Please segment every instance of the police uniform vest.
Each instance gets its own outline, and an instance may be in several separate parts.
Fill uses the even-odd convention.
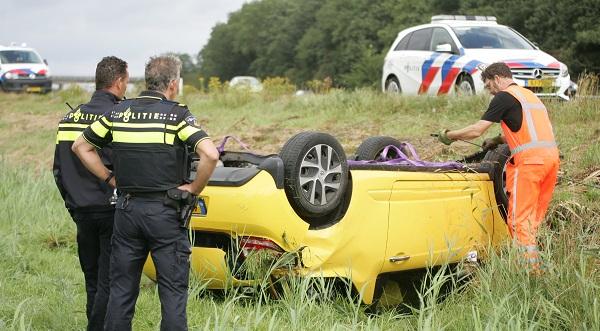
[[[79,159],[71,150],[73,143],[90,124],[99,118],[118,103],[118,99],[111,93],[100,90],[94,93],[89,103],[78,106],[67,113],[59,123],[57,133],[53,169],[55,181],[64,200],[66,208],[71,211],[96,212],[107,210],[114,210],[109,201],[113,191],[109,185],[100,180],[86,169]],[[105,166],[112,170],[111,149],[109,145],[97,150]]]
[[[114,172],[117,188],[124,192],[130,193],[163,192],[183,184],[187,178],[189,170],[187,156],[186,147],[195,150],[198,143],[205,139],[209,139],[208,135],[201,129],[195,118],[185,105],[166,100],[161,93],[153,91],[143,91],[139,97],[124,101],[93,123],[83,133],[83,138],[91,144],[101,148],[111,142],[113,149]]]
[[[186,157],[186,149],[176,136],[177,118],[173,111],[179,104],[165,100],[146,105],[140,104],[139,100],[128,100],[118,105],[113,111],[112,118],[112,127],[114,158],[114,164],[117,187],[124,192],[149,192],[164,191],[183,184],[187,176]]]

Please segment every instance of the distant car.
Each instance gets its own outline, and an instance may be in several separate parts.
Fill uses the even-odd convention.
[[[49,68],[46,60],[42,60],[42,58],[33,48],[14,46],[0,46],[0,88],[5,91],[30,92],[35,92],[46,93],[51,91],[52,85]]]
[[[229,86],[233,88],[247,89],[253,92],[260,92],[263,88],[261,83],[256,77],[250,76],[234,76],[229,83]]]
[[[385,57],[381,84],[384,91],[415,95],[420,94],[438,95],[451,93],[476,94],[484,91],[484,86],[480,78],[481,71],[484,66],[496,62],[504,62],[510,67],[516,83],[529,89],[539,96],[559,97],[567,100],[575,93],[576,85],[571,82],[567,66],[548,54],[542,51],[534,44],[512,28],[497,24],[495,16],[469,16],[439,15],[432,17],[431,23],[408,28],[400,32]]]
[[[247,152],[223,151],[220,156],[223,166],[217,167],[212,175],[190,224],[192,241],[191,268],[195,275],[207,282],[207,289],[222,289],[230,287],[250,287],[266,277],[252,272],[256,257],[291,255],[296,256],[281,269],[271,271],[275,278],[290,272],[306,277],[322,277],[333,280],[345,280],[360,294],[365,305],[376,301],[392,279],[407,283],[405,275],[428,267],[484,257],[488,245],[496,246],[508,237],[503,211],[507,205],[502,172],[509,153],[505,144],[502,150],[489,152],[463,170],[382,163],[379,158],[395,159],[399,154],[389,146],[403,147],[399,141],[391,137],[369,137],[358,147],[355,158],[348,160],[342,147],[335,138],[325,133],[301,132],[288,140],[278,155],[258,155]],[[150,257],[143,270],[153,280],[158,276]]]

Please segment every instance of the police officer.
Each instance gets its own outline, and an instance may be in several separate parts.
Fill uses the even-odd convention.
[[[96,176],[111,183],[116,180],[116,186],[122,193],[117,202],[113,240],[113,252],[111,260],[111,290],[105,325],[106,330],[130,330],[143,266],[149,251],[155,264],[162,315],[161,330],[187,330],[186,306],[189,275],[189,257],[191,250],[186,228],[180,222],[177,210],[167,204],[167,191],[171,192],[175,188],[198,195],[205,186],[217,163],[219,154],[214,145],[185,105],[172,101],[178,94],[181,63],[178,58],[171,56],[152,57],[145,67],[146,90],[139,97],[122,102],[91,125],[73,145],[73,150]],[[190,183],[184,183],[188,175],[186,164],[186,147],[192,148],[200,157],[196,178]],[[93,151],[112,142],[114,157],[114,177]]]
[[[88,321],[88,330],[102,330],[109,294],[109,281],[110,241],[113,230],[114,208],[109,201],[112,197],[113,189],[109,184],[99,179],[87,170],[71,150],[74,140],[94,121],[120,101],[124,96],[129,78],[126,62],[116,57],[103,57],[97,65],[95,76],[96,89],[89,102],[69,111],[59,123],[56,144],[53,169],[54,178],[67,208],[77,227],[78,252],[81,268],[84,274],[87,297],[86,313]],[[109,146],[97,150],[104,165],[108,168],[112,168],[111,153]],[[96,153],[95,149],[91,152]]]

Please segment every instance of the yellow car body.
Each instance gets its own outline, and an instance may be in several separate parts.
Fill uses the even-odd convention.
[[[486,172],[476,173],[405,171],[398,169],[368,169],[364,167],[350,167],[351,198],[344,216],[332,225],[312,229],[291,207],[283,188],[278,188],[273,176],[266,171],[261,170],[241,186],[207,186],[202,193],[207,209],[206,215],[193,215],[190,225],[193,243],[190,268],[199,277],[205,280],[209,289],[220,289],[230,286],[251,286],[255,280],[239,279],[233,276],[227,250],[217,245],[199,244],[199,237],[237,238],[247,236],[269,239],[286,252],[301,252],[294,272],[306,277],[342,278],[351,282],[367,305],[373,302],[377,279],[379,275],[462,261],[469,253],[476,252],[481,256],[488,247],[497,245],[507,237],[507,228],[496,203],[493,182]],[[155,278],[155,270],[150,258],[143,271],[151,278]]]

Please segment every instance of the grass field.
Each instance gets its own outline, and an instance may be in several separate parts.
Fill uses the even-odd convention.
[[[543,277],[532,278],[515,266],[514,252],[506,248],[476,271],[474,279],[441,302],[436,300],[444,275],[432,275],[431,287],[422,289],[423,304],[410,315],[389,309],[376,316],[365,314],[365,307],[344,296],[318,299],[307,290],[312,284],[298,279],[280,301],[233,291],[222,297],[208,295],[199,281],[192,280],[188,310],[190,329],[280,330],[363,329],[396,330],[477,330],[536,329],[600,330],[600,189],[572,184],[581,181],[590,185],[598,185],[598,179],[585,177],[600,169],[600,101],[581,99],[569,103],[553,101],[547,103],[563,157],[560,180],[542,237],[543,254],[548,270]],[[42,96],[32,95],[0,94],[0,211],[0,330],[82,330],[85,325],[85,293],[76,253],[75,227],[64,208],[51,174],[56,124],[66,111],[65,100],[73,105],[86,101],[90,96],[75,89]],[[473,152],[476,148],[462,142],[445,148],[428,136],[443,127],[458,128],[478,119],[490,100],[486,97],[456,98],[397,97],[366,90],[333,92],[300,97],[266,93],[223,92],[210,94],[188,93],[182,98],[216,141],[228,134],[237,135],[255,151],[276,153],[286,140],[298,131],[315,130],[329,132],[340,140],[347,154],[352,154],[362,140],[372,135],[390,135],[413,143],[424,159],[446,160]],[[160,309],[156,288],[152,282],[144,280],[134,319],[134,330],[158,330]],[[499,133],[497,125],[489,136]]]

